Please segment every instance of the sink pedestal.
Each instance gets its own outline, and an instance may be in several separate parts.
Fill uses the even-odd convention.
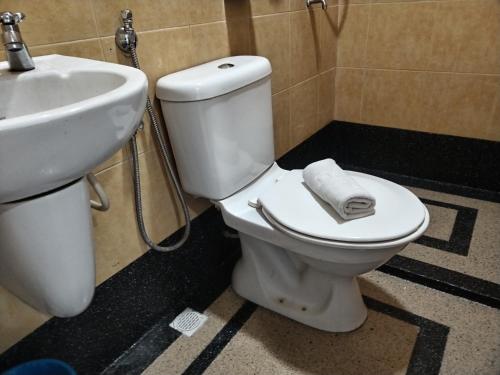
[[[95,268],[91,218],[88,188],[83,178],[49,193],[15,202],[0,205],[0,284],[34,308],[45,313],[60,317],[69,317],[81,313],[90,303],[94,293],[95,283]]]

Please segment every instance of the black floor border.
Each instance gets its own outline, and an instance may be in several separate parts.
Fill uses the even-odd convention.
[[[123,374],[134,375],[139,375],[179,337],[181,333],[173,329],[169,325],[173,319],[169,316],[163,318],[150,329],[135,343],[101,373],[103,375]]]
[[[380,271],[428,287],[476,302],[495,308],[500,308],[500,285],[492,282],[481,279],[448,269],[400,255],[396,255],[385,264],[376,269]]]
[[[376,169],[402,175],[410,175],[420,179],[439,181],[457,186],[465,186],[492,192],[498,199],[500,190],[500,170],[496,164],[500,157],[500,142],[455,136],[446,135],[372,125],[339,121],[333,121],[279,159],[282,163],[291,168],[303,168],[309,163],[324,158],[333,158],[342,166],[348,164],[370,169]]]
[[[449,331],[449,327],[399,308],[393,306],[376,300],[364,295],[364,300],[368,308],[419,327],[419,331],[412,353],[406,375],[437,375],[439,374]]]
[[[366,296],[363,296],[364,300],[368,308],[419,327],[419,332],[416,339],[406,374],[409,375],[438,375],[440,370],[449,331],[449,327],[393,306],[389,305]],[[256,310],[258,306],[247,300],[218,333],[215,337],[193,361],[190,365],[183,373],[183,375],[202,375],[241,329]]]
[[[97,287],[93,302],[85,312],[73,318],[52,318],[0,355],[0,373],[20,363],[41,358],[56,358],[67,362],[81,375],[98,375],[109,368],[110,373],[125,374],[139,374],[145,368],[178,337],[178,333],[166,325],[188,306],[197,311],[204,311],[229,285],[234,265],[240,255],[239,240],[224,236],[225,225],[219,212],[213,206],[192,221],[192,235],[183,247],[175,252],[161,253],[150,250]],[[127,355],[137,346],[143,347],[152,352],[135,353],[137,361],[127,361]],[[182,235],[183,227],[162,243],[169,244]]]
[[[399,184],[433,191],[443,193],[454,195],[496,203],[500,203],[500,192],[493,191],[454,184],[440,181],[414,177],[406,175],[393,173],[376,169],[366,168],[348,164],[341,164],[342,168],[345,169],[369,174],[389,180]]]
[[[468,254],[477,217],[478,209],[428,199],[420,198],[423,203],[431,205],[455,210],[457,213],[453,227],[452,232],[448,241],[431,237],[424,234],[424,235],[414,241],[415,243],[464,256],[467,256]]]
[[[183,373],[183,375],[191,375],[202,374],[222,351],[232,339],[240,330],[256,310],[258,306],[250,301],[246,301],[227,323],[225,325],[205,348],[189,366]]]

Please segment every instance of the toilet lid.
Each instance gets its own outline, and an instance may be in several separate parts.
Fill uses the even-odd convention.
[[[376,198],[375,214],[363,218],[347,221],[342,219],[331,206],[322,200],[307,188],[302,177],[302,170],[292,170],[259,196],[259,202],[264,212],[282,225],[294,231],[310,236],[327,240],[349,242],[374,242],[391,240],[403,237],[415,231],[423,223],[425,216],[425,208],[418,198],[411,192],[405,188],[389,181],[373,176],[357,172],[345,171]]]

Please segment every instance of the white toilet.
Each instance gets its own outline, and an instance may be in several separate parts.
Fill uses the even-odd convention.
[[[271,66],[266,58],[254,56],[237,56],[217,60],[163,77],[157,83],[157,96],[161,101],[162,107],[183,187],[190,194],[211,199],[220,209],[226,224],[239,232],[242,248],[242,256],[234,269],[232,283],[234,290],[244,298],[305,324],[325,331],[342,332],[354,330],[364,322],[367,312],[360,293],[356,276],[375,269],[424,233],[429,223],[429,213],[417,197],[405,188],[383,179],[357,172],[349,172],[358,182],[376,197],[377,202],[375,215],[351,221],[343,221],[331,207],[315,196],[304,185],[301,170],[284,171],[274,162],[271,93]]]

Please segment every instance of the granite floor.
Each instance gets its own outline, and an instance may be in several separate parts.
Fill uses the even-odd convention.
[[[364,325],[354,332],[341,334],[326,333],[303,325],[241,299],[229,288],[204,312],[210,317],[206,323],[193,337],[181,336],[149,365],[142,374],[322,374],[369,375],[380,374],[465,374],[500,375],[500,310],[496,308],[416,283],[379,271],[374,271],[360,277],[360,286],[370,312]],[[431,214],[431,224],[424,237],[409,245],[400,255],[401,259],[417,260],[463,276],[465,284],[470,278],[491,285],[500,284],[500,204],[418,188],[408,187],[424,201]]]
[[[497,375],[500,371],[500,310],[490,307],[375,271],[362,277],[360,282],[370,312],[364,325],[354,332],[338,334],[328,333],[313,329],[242,300],[229,288],[204,312],[210,317],[207,322],[193,337],[181,336],[142,373],[147,375],[166,374],[307,374],[315,375],[340,374],[348,375],[377,374],[486,374]]]
[[[431,223],[424,237],[409,245],[400,255],[462,273],[469,276],[495,283],[500,285],[500,203],[480,200],[418,188],[408,187],[423,200],[429,210],[431,218]]]

